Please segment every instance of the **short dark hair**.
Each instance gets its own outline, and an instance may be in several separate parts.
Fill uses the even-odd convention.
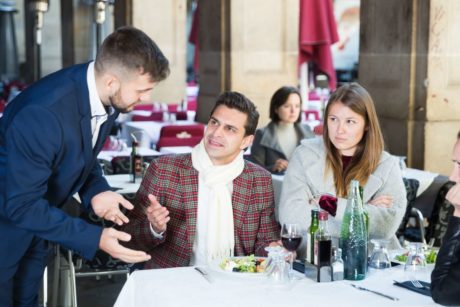
[[[95,62],[95,68],[97,72],[103,72],[113,66],[120,67],[129,71],[140,71],[141,74],[148,73],[152,81],[157,82],[164,80],[169,74],[169,62],[160,49],[152,39],[142,31],[133,27],[126,26],[117,29],[104,40],[97,54]]]
[[[236,109],[241,112],[247,115],[247,120],[245,126],[245,136],[256,134],[255,133],[258,123],[259,118],[259,114],[257,110],[255,105],[246,97],[242,94],[237,92],[231,91],[227,91],[220,94],[210,114],[211,117],[218,106],[223,105],[231,109]]]
[[[270,102],[270,118],[274,123],[278,123],[280,120],[280,118],[276,111],[278,108],[285,104],[291,94],[296,94],[299,96],[301,104],[302,106],[302,101],[300,93],[298,89],[294,87],[290,86],[284,86],[280,88],[273,94],[273,95]],[[297,120],[297,123],[301,121],[301,111]]]

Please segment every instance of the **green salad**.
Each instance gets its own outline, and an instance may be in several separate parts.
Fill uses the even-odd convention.
[[[265,272],[266,264],[266,258],[256,258],[254,254],[251,255],[244,257],[237,257],[224,259],[219,266],[222,270],[233,272],[258,273],[262,273]]]
[[[437,252],[439,251],[431,249],[433,250],[431,250],[425,251],[425,255],[426,263],[429,264],[433,264],[436,262]],[[406,262],[408,255],[409,251],[405,253],[400,255],[396,255],[395,258],[398,261],[402,262]]]

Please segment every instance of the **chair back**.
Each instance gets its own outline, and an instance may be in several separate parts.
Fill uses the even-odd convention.
[[[310,120],[310,116],[311,114],[314,120],[318,120],[319,122],[320,118],[319,115],[319,111],[317,110],[306,110],[304,111],[305,117],[308,120]]]
[[[191,137],[198,137],[202,138],[204,134],[204,125],[202,124],[194,124],[190,125],[167,125],[162,127],[160,131],[160,139],[163,137],[170,137],[187,138],[185,137],[181,137],[181,133],[185,132],[189,134],[190,134]]]
[[[163,147],[178,146],[195,146],[200,142],[204,135],[204,125],[200,124],[195,124],[191,125],[175,125],[163,126],[160,131],[160,136],[155,149],[159,150]]]
[[[133,115],[131,120],[134,121],[163,121],[163,112],[159,111],[152,111],[152,113],[148,116],[137,115]]]

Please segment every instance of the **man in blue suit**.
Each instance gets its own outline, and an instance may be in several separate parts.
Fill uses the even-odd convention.
[[[131,263],[147,261],[150,257],[145,253],[120,246],[119,241],[130,241],[129,234],[110,228],[103,229],[68,215],[59,208],[77,192],[85,209],[94,211],[98,216],[121,225],[129,221],[120,209],[120,205],[131,210],[133,205],[120,195],[112,191],[103,176],[96,158],[118,114],[131,111],[140,101],[149,101],[153,87],[169,75],[169,63],[156,44],[143,31],[130,27],[124,27],[117,30],[106,38],[97,55],[95,62],[69,67],[52,74],[30,86],[8,105],[0,122],[0,306],[37,306],[39,285],[43,275],[46,259],[49,252],[48,241],[55,242],[78,253],[89,260],[99,248],[112,256]]]

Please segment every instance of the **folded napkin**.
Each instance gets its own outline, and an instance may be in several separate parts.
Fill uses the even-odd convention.
[[[418,293],[431,297],[430,283],[429,283],[422,281],[419,280],[419,282],[425,287],[423,288],[418,288],[413,285],[411,281],[398,282],[396,281],[395,280],[394,285],[399,286]]]
[[[333,216],[337,215],[336,214],[337,208],[337,198],[333,196],[329,195],[323,195],[320,197],[319,204],[320,208],[326,211]]]

